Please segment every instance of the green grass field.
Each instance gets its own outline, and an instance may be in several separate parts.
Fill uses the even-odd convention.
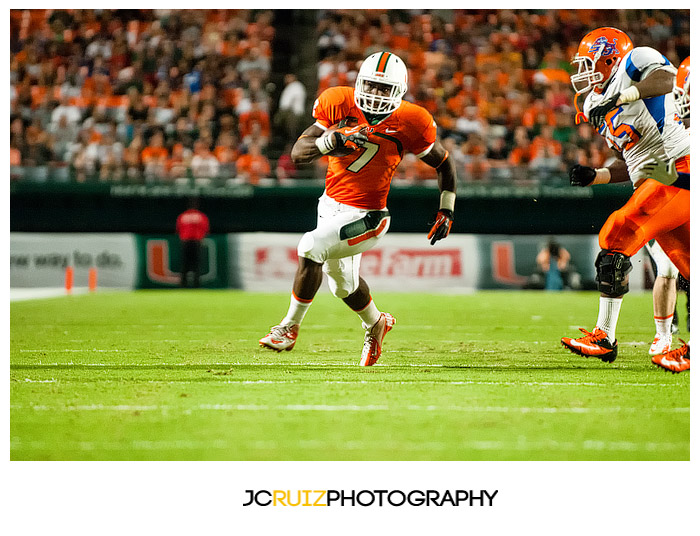
[[[652,366],[647,351],[654,332],[650,293],[626,296],[617,333],[621,344],[618,360],[611,365],[573,355],[560,346],[559,339],[595,324],[598,302],[596,293],[484,292],[468,295],[374,294],[378,306],[397,317],[397,325],[386,338],[383,356],[375,367],[358,367],[363,335],[359,320],[342,302],[322,291],[307,315],[295,350],[278,354],[258,347],[257,340],[285,314],[288,302],[287,294],[257,294],[235,291],[177,290],[95,294],[11,303],[10,422],[12,460],[688,460],[690,456],[690,373],[672,375]],[[685,297],[678,306],[684,314]]]

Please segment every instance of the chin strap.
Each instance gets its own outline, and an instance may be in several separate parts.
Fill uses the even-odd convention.
[[[369,124],[371,125],[375,125],[379,123],[389,116],[392,113],[377,115],[365,113],[364,114],[367,119]]]
[[[574,97],[574,105],[576,110],[575,123],[577,126],[583,122],[588,122],[588,119],[582,111],[579,105],[579,99],[583,93],[577,92]]]

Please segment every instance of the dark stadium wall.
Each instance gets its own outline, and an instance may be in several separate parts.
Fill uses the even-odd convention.
[[[22,183],[13,183],[11,187],[10,228],[13,232],[104,232],[173,233],[177,215],[183,210],[192,194],[200,196],[200,207],[210,217],[212,233],[251,232],[256,231],[279,232],[304,232],[314,227],[317,201],[322,191],[321,186],[267,188],[183,189],[178,190],[151,188],[142,185],[122,186],[99,184],[81,186]],[[464,233],[527,234],[596,234],[609,214],[624,204],[631,193],[631,188],[624,186],[595,187],[586,189],[534,187],[523,188],[468,185],[459,191],[453,232]],[[437,205],[437,192],[432,188],[393,188],[389,196],[388,207],[392,215],[392,232],[426,232]]]

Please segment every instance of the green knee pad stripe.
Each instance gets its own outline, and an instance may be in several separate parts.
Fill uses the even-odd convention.
[[[382,220],[389,217],[389,210],[381,210],[379,211],[370,211],[361,219],[347,224],[340,229],[340,240],[346,240],[360,236],[371,230],[378,228]]]

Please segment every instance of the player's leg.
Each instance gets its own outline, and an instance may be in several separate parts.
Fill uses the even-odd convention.
[[[687,222],[677,228],[662,234],[657,237],[657,241],[672,260],[679,268],[682,275],[684,271],[689,273],[689,222]],[[690,369],[690,341],[678,348],[656,355],[652,357],[652,362],[660,367],[675,373],[685,371]]]
[[[182,242],[182,262],[181,285],[183,287],[189,287],[189,274],[193,273],[194,267],[193,256],[196,254],[193,250],[193,240],[186,240]]]
[[[362,252],[370,249],[388,228],[390,219],[387,211],[366,211],[338,203],[324,195],[319,199],[317,225],[316,229],[303,235],[298,245],[299,264],[295,276],[288,312],[279,325],[273,326],[268,334],[259,341],[261,345],[279,351],[292,349],[296,341],[300,325],[318,290],[322,281],[322,275],[328,261],[334,262],[348,256],[357,256],[356,268],[350,268],[349,277],[344,270],[334,270],[341,273],[334,294],[342,298],[346,297],[356,289],[359,276],[359,259]]]
[[[603,226],[599,234],[599,242],[601,250],[596,261],[597,280],[600,292],[598,321],[592,333],[582,329],[585,335],[577,339],[562,338],[562,344],[575,353],[586,356],[594,356],[611,363],[617,355],[616,328],[622,304],[622,298],[629,289],[629,273],[632,268],[630,259],[647,241],[660,235],[689,221],[689,197],[680,189],[666,186],[651,180],[646,180],[634,193],[628,202],[620,209],[612,213]],[[676,262],[669,249],[659,240],[665,251],[683,273],[683,267]],[[678,239],[686,240],[680,233]]]
[[[288,310],[285,316],[279,324],[271,328],[269,333],[259,341],[260,345],[269,348],[279,351],[284,350],[288,351],[292,350],[296,342],[300,326],[321,284],[323,275],[322,264],[307,258],[300,256],[293,283]]]
[[[678,269],[674,266],[657,241],[654,241],[646,244],[647,249],[651,255],[656,268],[656,276],[652,292],[654,320],[656,329],[655,336],[649,351],[650,355],[656,355],[670,351],[672,343],[672,326],[676,305]]]
[[[573,352],[586,357],[596,357],[605,362],[611,362],[615,360],[617,355],[618,345],[615,334],[624,294],[629,291],[629,275],[632,265],[628,255],[603,248],[599,253],[595,263],[597,274],[596,279],[600,292],[598,317],[593,333],[580,328],[584,336],[577,338],[564,337],[561,341],[563,345]]]
[[[379,311],[372,297],[367,282],[359,276],[361,253],[352,256],[339,259],[329,259],[324,266],[324,270],[328,276],[330,290],[336,297],[340,297],[360,318],[365,334],[360,363],[363,366],[370,366],[377,362],[381,355],[384,336],[391,330],[395,323],[395,318],[391,314]]]
[[[605,362],[612,362],[616,359],[618,347],[616,336],[616,329],[624,295],[629,291],[629,273],[632,268],[629,251],[638,251],[644,244],[643,236],[639,235],[637,227],[629,223],[629,214],[635,209],[631,199],[627,204],[610,216],[599,233],[599,244],[601,249],[595,261],[596,279],[600,293],[598,316],[594,330],[590,332],[580,327],[584,335],[578,338],[563,337],[560,342],[572,352],[586,357],[593,356]]]
[[[191,268],[193,275],[193,285],[196,289],[200,287],[200,280],[201,276],[200,271],[201,259],[203,244],[198,240],[194,240],[192,243],[192,264]]]
[[[261,346],[278,351],[291,351],[295,345],[301,324],[322,282],[323,274],[322,268],[328,248],[331,243],[333,233],[337,231],[332,214],[328,214],[327,207],[319,201],[316,229],[303,235],[297,246],[298,264],[293,283],[288,310],[280,323],[270,328],[269,333],[258,341]]]

